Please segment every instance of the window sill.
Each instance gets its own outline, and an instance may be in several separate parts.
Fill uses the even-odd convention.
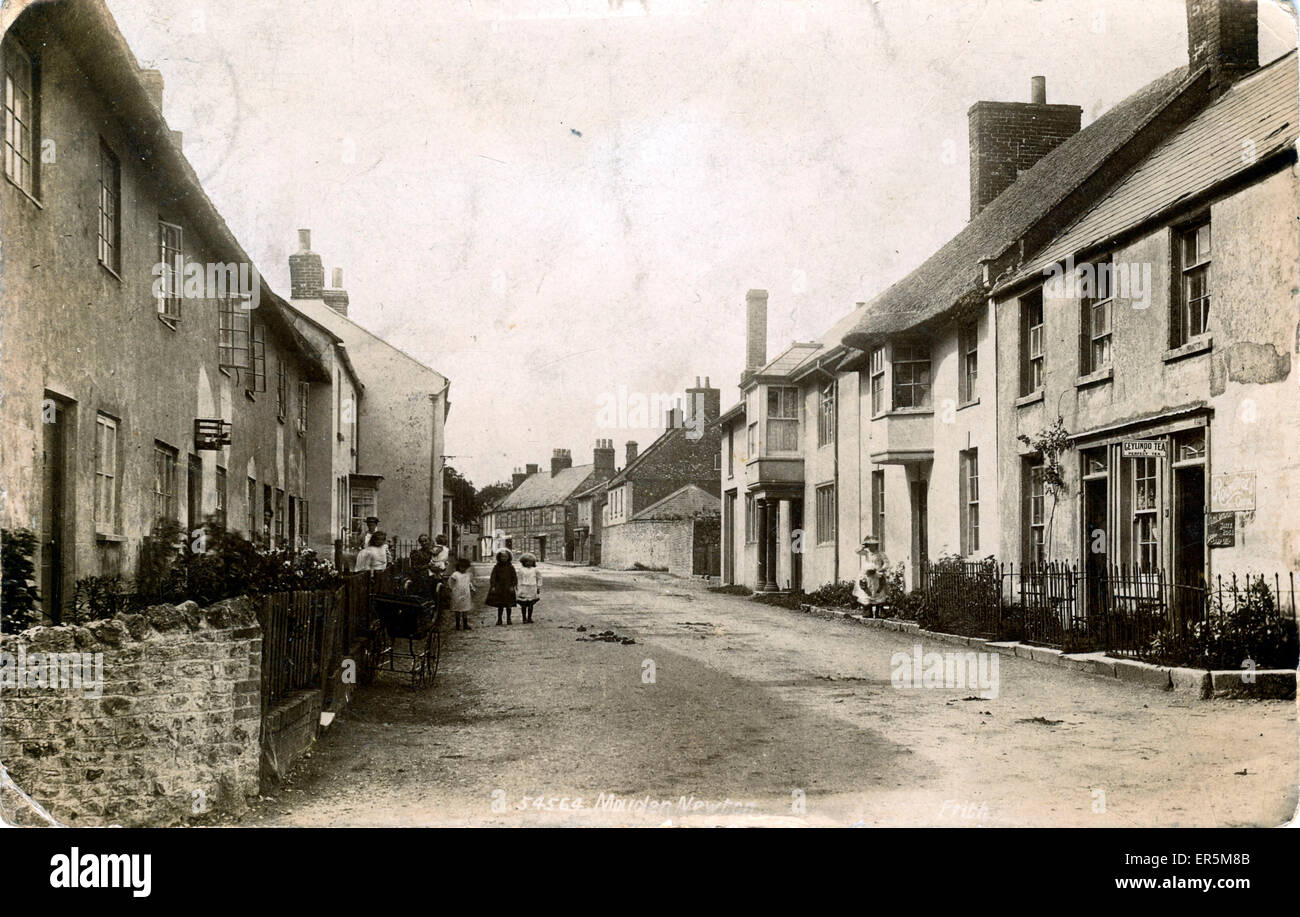
[[[39,209],[45,209],[40,200],[16,182],[6,174],[6,179],[11,187],[15,189]]]
[[[1076,388],[1082,388],[1113,380],[1113,366],[1109,365],[1099,370],[1083,375],[1079,376],[1074,383]]]
[[[1025,407],[1034,404],[1043,402],[1044,398],[1044,390],[1040,389],[1035,392],[1030,394],[1018,397],[1015,401],[1016,408]]]
[[[128,538],[124,535],[102,532],[95,533],[95,541],[102,543],[125,543]]]
[[[1212,335],[1206,334],[1193,339],[1178,347],[1170,349],[1164,352],[1162,360],[1167,363],[1210,351],[1213,346]]]
[[[124,283],[123,279],[119,273],[101,260],[97,262],[102,269],[108,273],[120,283]]]
[[[934,411],[932,407],[925,407],[923,408],[896,408],[877,416],[886,418],[896,416],[916,416],[933,415]]]
[[[957,407],[958,411],[981,404],[979,397],[972,400],[960,403]]]

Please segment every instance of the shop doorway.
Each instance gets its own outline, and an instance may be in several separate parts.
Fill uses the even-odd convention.
[[[1109,543],[1107,527],[1108,497],[1108,483],[1105,477],[1084,480],[1083,491],[1085,534],[1084,552],[1085,578],[1087,584],[1086,603],[1086,614],[1099,614],[1104,608],[1109,552]]]

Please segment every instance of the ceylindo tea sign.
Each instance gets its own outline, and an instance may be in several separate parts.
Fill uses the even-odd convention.
[[[1131,440],[1122,441],[1121,457],[1132,458],[1164,458],[1167,453],[1166,441],[1162,440]]]

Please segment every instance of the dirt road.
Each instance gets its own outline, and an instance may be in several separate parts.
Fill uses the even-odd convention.
[[[894,653],[912,654],[917,638],[709,593],[698,583],[662,575],[544,566],[547,586],[534,623],[496,627],[494,612],[482,612],[471,632],[447,631],[436,687],[418,693],[387,677],[359,694],[280,793],[247,813],[249,825],[658,825],[662,824],[1220,826],[1280,824],[1296,811],[1298,747],[1295,704],[1289,702],[1203,701],[1013,658],[999,658],[997,698],[979,699],[970,689],[896,688],[890,681]],[[957,647],[925,643],[922,651],[955,652]]]

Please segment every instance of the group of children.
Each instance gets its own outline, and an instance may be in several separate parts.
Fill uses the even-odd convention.
[[[515,570],[510,551],[501,549],[496,556],[496,563],[492,570],[485,605],[496,608],[498,613],[496,625],[508,624],[512,624],[512,612],[516,604],[520,606],[523,623],[533,623],[533,608],[540,599],[542,580],[536,557],[529,552],[520,556],[521,569]],[[455,629],[470,630],[469,615],[473,608],[473,596],[476,592],[470,560],[462,558],[456,562],[456,571],[450,578],[448,585],[451,597],[451,609],[455,617]]]

